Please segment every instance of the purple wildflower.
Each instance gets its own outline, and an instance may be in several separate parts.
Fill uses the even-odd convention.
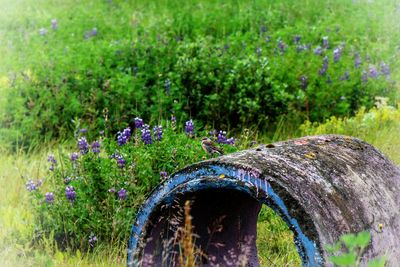
[[[74,152],[72,153],[70,158],[72,162],[74,162],[78,160],[79,156],[80,155],[76,152]]]
[[[219,131],[217,138],[218,145],[219,144],[225,144],[227,139],[226,136],[226,131]]]
[[[278,47],[281,54],[284,54],[286,49],[286,45],[283,41],[279,40],[278,43]]]
[[[308,46],[303,44],[304,45],[297,45],[296,47],[296,51],[299,53],[303,51],[304,51],[308,50]]]
[[[234,145],[235,141],[236,140],[232,137],[226,140],[226,144],[233,145]]]
[[[359,68],[361,64],[361,58],[358,52],[356,54],[355,52],[354,60],[354,64],[355,68]]]
[[[322,39],[322,45],[324,49],[327,49],[329,47],[329,43],[328,36],[324,36]]]
[[[145,143],[143,144],[149,145],[147,144],[152,144],[152,141],[151,132],[149,128],[149,125],[145,124],[144,126],[143,124],[143,127],[141,131],[141,135],[142,141]]]
[[[323,59],[323,67],[319,70],[319,74],[322,76],[324,76],[326,73],[328,69],[329,63],[328,57],[326,55]]]
[[[52,204],[54,201],[54,193],[51,192],[47,192],[45,195],[45,200],[48,204]]]
[[[94,141],[91,146],[93,154],[94,153],[100,153],[100,143],[98,141]]]
[[[111,193],[115,193],[116,192],[115,187],[113,187],[107,190],[109,191],[107,192]]]
[[[362,82],[366,83],[368,80],[368,72],[364,70],[362,73],[362,74],[361,78]]]
[[[194,134],[194,124],[192,120],[188,120],[190,121],[186,121],[185,126],[185,130],[186,134],[190,136],[191,138]]]
[[[65,189],[66,198],[70,201],[73,202],[76,198],[76,194],[75,190],[73,186],[67,186]]]
[[[382,74],[386,76],[389,76],[390,74],[390,70],[389,66],[382,61],[380,65],[380,69],[381,73]]]
[[[339,46],[340,47],[337,47],[333,50],[334,62],[338,62],[342,54],[343,48]]]
[[[129,140],[131,136],[131,129],[129,127],[125,129],[124,128],[123,132],[118,132],[117,141],[119,146],[121,146],[127,143]]]
[[[51,22],[51,27],[54,31],[55,30],[58,28],[58,23],[56,19],[52,19]]]
[[[124,168],[126,163],[126,161],[122,155],[116,155],[115,158],[117,162],[118,167],[120,168]]]
[[[94,246],[97,241],[97,237],[94,235],[90,237],[88,241],[89,244],[92,248]]]
[[[268,28],[264,25],[263,24],[260,28],[260,34],[267,32]]]
[[[55,155],[49,155],[48,158],[48,162],[50,162],[52,164],[56,164],[57,162],[54,156]]]
[[[29,180],[26,184],[26,189],[30,192],[31,192],[38,189],[38,185],[32,180]]]
[[[171,115],[171,124],[172,128],[176,128],[176,117],[173,115]]]
[[[371,65],[369,67],[369,76],[372,78],[377,78],[378,76],[378,72],[375,66]]]
[[[123,188],[122,188],[118,191],[117,195],[118,193],[118,198],[121,200],[125,200],[127,196],[127,191]]]
[[[156,141],[160,141],[162,140],[163,132],[161,124],[160,126],[155,126],[153,129],[153,134]]]
[[[308,80],[307,76],[303,75],[300,77],[301,84],[301,88],[304,89],[306,89],[308,85]]]
[[[167,178],[168,174],[166,171],[161,171],[160,174],[162,180],[163,178],[163,180]]]
[[[40,28],[39,30],[39,34],[42,36],[46,35],[47,33],[47,29],[43,28]]]
[[[299,44],[300,40],[301,40],[301,36],[299,35],[295,35],[293,39],[293,40],[295,44]]]
[[[215,130],[210,131],[209,134],[210,136],[217,137],[218,133],[218,131],[214,129]]]
[[[322,46],[317,46],[314,50],[314,54],[317,55],[322,55],[323,51],[321,47]]]
[[[134,117],[135,128],[139,129],[143,127],[144,124],[142,119],[138,117],[136,117],[135,119]]]
[[[84,135],[85,134],[89,131],[85,128],[83,128],[79,130],[80,133]]]
[[[95,28],[93,28],[89,31],[86,31],[84,35],[84,38],[87,39],[91,38],[92,37],[97,36],[98,33],[97,28],[93,27]]]
[[[82,138],[79,138],[78,142],[78,146],[81,153],[82,154],[87,154],[89,150],[89,146],[87,141],[85,137],[80,137]]]

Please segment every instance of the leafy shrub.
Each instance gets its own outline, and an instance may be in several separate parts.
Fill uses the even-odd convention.
[[[256,124],[261,130],[272,131],[281,117],[299,124],[305,120],[321,121],[332,116],[349,116],[362,106],[370,108],[376,95],[394,97],[396,85],[392,76],[397,63],[392,45],[385,50],[379,42],[381,25],[369,24],[367,40],[354,39],[353,34],[363,36],[366,29],[362,21],[372,22],[363,16],[371,10],[369,4],[353,3],[351,8],[343,9],[340,0],[333,3],[301,5],[289,0],[282,3],[271,3],[267,1],[255,1],[240,5],[235,2],[224,4],[204,1],[198,8],[174,1],[163,4],[150,4],[138,1],[135,6],[122,2],[87,3],[87,9],[74,5],[58,13],[57,28],[53,28],[52,20],[28,19],[24,27],[19,20],[5,23],[12,29],[19,28],[21,35],[6,35],[24,60],[9,70],[7,97],[1,121],[5,128],[17,130],[27,143],[58,137],[69,137],[74,126],[71,119],[80,118],[83,124],[94,131],[105,127],[107,115],[110,129],[114,132],[130,123],[129,119],[140,114],[145,119],[152,122],[171,113],[186,114],[207,124],[214,124],[238,129]],[[348,33],[345,22],[341,22],[336,16],[353,18],[358,22],[353,25],[355,33]],[[177,122],[189,119],[185,114]],[[339,12],[334,14],[329,12],[333,7]],[[339,26],[331,22],[335,17],[338,21]],[[128,11],[137,8],[137,13]]]
[[[117,134],[116,139],[104,133],[88,142],[86,129],[80,129],[75,152],[64,151],[61,147],[57,156],[51,155],[48,158],[49,175],[47,179],[27,181],[26,187],[32,196],[38,219],[36,233],[38,238],[54,236],[60,248],[79,249],[84,251],[91,248],[99,241],[113,245],[126,243],[128,238],[131,225],[138,209],[145,197],[161,180],[166,179],[167,175],[189,164],[206,158],[206,153],[202,150],[199,139],[193,137],[197,129],[186,127],[186,131],[174,129],[175,121],[164,123],[164,129],[159,126],[151,128],[136,117],[135,122],[136,128],[127,128]],[[235,151],[237,147],[221,143],[227,153]]]
[[[326,250],[330,253],[329,260],[336,266],[360,266],[363,254],[368,246],[371,238],[370,232],[364,231],[356,234],[346,234],[340,237],[340,240],[334,244],[326,246]],[[368,267],[381,267],[385,266],[385,261],[384,256],[380,258],[376,258],[368,261]]]

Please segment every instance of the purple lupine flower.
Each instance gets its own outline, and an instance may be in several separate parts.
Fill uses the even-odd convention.
[[[97,28],[93,27],[95,28],[93,28],[90,30],[85,32],[84,34],[84,38],[87,39],[91,38],[92,37],[97,36],[98,33]]]
[[[50,192],[47,192],[45,195],[45,200],[48,204],[52,204],[54,201],[54,193]]]
[[[93,142],[91,146],[93,154],[94,153],[100,153],[100,144],[97,140]]]
[[[350,76],[349,71],[345,71],[345,72],[340,78],[341,81],[348,80],[350,79]]]
[[[372,78],[377,78],[378,76],[378,72],[375,66],[371,65],[369,67],[369,76]]]
[[[143,127],[144,124],[142,119],[138,117],[136,117],[135,119],[134,117],[135,128],[139,129]]]
[[[31,192],[38,189],[38,186],[33,180],[29,180],[26,184],[26,186],[25,184],[27,190],[30,192]]]
[[[304,45],[297,45],[296,47],[296,51],[299,53],[303,51],[305,51],[309,49],[307,45],[303,44]]]
[[[76,162],[78,160],[79,156],[80,155],[76,152],[73,152],[70,157],[70,158],[72,162]]]
[[[79,134],[80,133],[84,135],[89,131],[85,128],[83,128],[79,130]]]
[[[194,124],[192,120],[188,120],[190,121],[186,121],[185,126],[185,130],[186,134],[190,136],[191,138],[194,134]]]
[[[293,39],[293,40],[295,44],[299,44],[300,40],[301,40],[301,36],[299,35],[295,35]]]
[[[66,177],[64,180],[64,184],[67,185],[71,182],[72,178],[71,180],[71,177]]]
[[[57,162],[54,156],[55,155],[49,155],[48,158],[48,162],[50,162],[52,164],[56,164]]]
[[[322,55],[323,51],[321,47],[322,46],[317,46],[314,50],[314,54],[317,55]]]
[[[123,132],[118,132],[117,141],[119,146],[121,146],[127,143],[129,140],[131,136],[131,129],[129,127],[125,129],[124,128]]]
[[[232,137],[226,140],[226,144],[233,145],[234,145],[235,141],[236,140]]]
[[[149,145],[147,144],[152,144],[152,141],[151,132],[149,128],[149,125],[145,124],[141,130],[141,138],[144,143],[144,144]]]
[[[89,150],[89,146],[87,141],[85,137],[82,137],[78,139],[78,146],[81,154],[87,154]]]
[[[117,195],[118,193],[118,198],[121,200],[125,200],[127,197],[127,191],[123,188],[122,188],[118,191]]]
[[[171,87],[171,81],[168,79],[166,79],[164,83],[164,85],[167,95],[171,94],[170,93]]]
[[[167,178],[168,177],[168,173],[165,171],[161,171],[160,174],[161,179],[163,180]]]
[[[284,54],[286,49],[286,45],[283,41],[279,40],[278,43],[278,47],[281,54]]]
[[[342,54],[343,48],[339,46],[340,47],[337,47],[333,50],[334,62],[338,62]]]
[[[225,144],[227,139],[226,136],[226,131],[219,131],[217,138],[218,145],[219,144]]]
[[[329,47],[329,43],[328,36],[324,36],[322,39],[322,45],[324,49],[327,49]]]
[[[359,53],[357,52],[356,51],[354,58],[354,64],[355,68],[359,68],[361,64],[361,58]]]
[[[107,192],[111,193],[115,193],[116,192],[115,187],[113,187],[107,190],[109,191]]]
[[[90,237],[88,241],[88,242],[91,247],[95,247],[94,246],[97,241],[97,237],[94,235]]]
[[[120,168],[124,168],[126,163],[126,161],[122,155],[116,155],[115,158],[117,162],[118,167]]]
[[[157,126],[154,126],[153,130],[153,134],[156,141],[161,141],[163,136],[163,132],[162,127],[161,125]]]
[[[390,70],[389,66],[382,61],[380,65],[380,70],[381,74],[383,74],[385,76],[389,76],[390,74]]]
[[[322,76],[324,76],[326,73],[328,69],[329,64],[329,60],[327,56],[326,55],[323,59],[323,67],[319,70],[319,74]]]
[[[51,22],[51,27],[54,31],[55,30],[58,28],[58,23],[56,19],[52,19]]]
[[[172,128],[176,128],[176,117],[173,115],[171,115],[171,124]]]
[[[364,70],[362,73],[362,74],[361,78],[362,82],[366,83],[368,80],[368,72]]]
[[[66,198],[70,201],[72,202],[75,201],[76,197],[76,193],[74,187],[72,186],[67,186],[65,189]]]
[[[208,133],[210,136],[217,137],[218,133],[218,131],[214,129]]]
[[[47,33],[47,29],[43,28],[40,28],[39,30],[39,34],[42,36],[46,35]]]
[[[303,75],[300,77],[301,84],[301,88],[304,89],[306,89],[308,85],[308,80],[307,76]]]

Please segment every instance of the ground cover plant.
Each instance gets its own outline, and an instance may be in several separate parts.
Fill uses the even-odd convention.
[[[330,133],[354,135],[378,147],[396,163],[400,163],[399,69],[400,7],[396,0],[272,1],[129,1],[110,0],[68,1],[0,0],[0,124],[0,266],[124,266],[127,235],[136,210],[148,193],[163,177],[188,164],[210,156],[201,150],[200,139],[214,129],[227,130],[230,137],[235,137],[235,144],[221,144],[227,153],[248,147],[255,141],[267,143],[299,136]],[[260,259],[263,264],[286,266],[299,263],[290,232],[282,221],[270,210],[263,210],[258,223]],[[152,127],[139,129],[136,125],[138,115]],[[191,119],[196,127],[192,137],[186,127]]]
[[[395,1],[310,1],[305,4],[291,0],[279,1],[205,1],[181,4],[175,1],[161,2],[90,1],[79,4],[75,1],[62,2],[57,5],[43,1],[38,4],[27,0],[8,5],[2,20],[2,35],[7,42],[3,42],[1,49],[9,58],[2,67],[2,85],[7,93],[3,104],[4,112],[1,121],[12,143],[20,136],[28,144],[54,137],[69,137],[74,126],[71,120],[79,117],[88,129],[104,128],[104,112],[108,114],[110,127],[115,132],[131,118],[139,115],[151,122],[176,111],[178,121],[183,122],[191,117],[208,124],[214,124],[235,129],[257,125],[260,130],[273,132],[280,118],[298,124],[306,120],[321,121],[332,116],[346,116],[354,114],[361,106],[372,108],[375,96],[388,96],[391,104],[395,103],[398,90],[398,43],[390,41],[399,39],[397,19],[400,11]]]

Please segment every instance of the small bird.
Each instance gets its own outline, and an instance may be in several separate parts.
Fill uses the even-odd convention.
[[[203,137],[201,141],[201,145],[204,151],[208,153],[210,155],[214,155],[212,154],[216,153],[220,155],[223,155],[223,152],[221,148],[217,148],[212,140],[206,137]]]

